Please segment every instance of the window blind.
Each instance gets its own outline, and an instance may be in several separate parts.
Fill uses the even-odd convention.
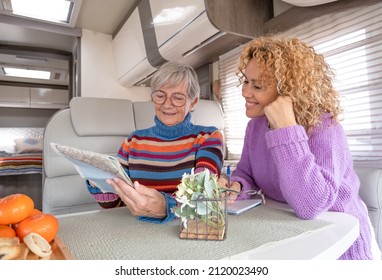
[[[322,53],[327,61],[335,71],[336,75],[334,85],[341,97],[341,105],[344,110],[341,123],[345,130],[352,155],[354,160],[359,162],[382,161],[382,3],[376,4],[350,10],[318,18],[288,31],[282,34],[288,36],[296,36],[313,45],[317,52]]]
[[[281,36],[297,37],[312,45],[318,53],[322,53],[337,75],[334,84],[341,97],[341,105],[344,110],[341,123],[346,132],[350,149],[354,160],[359,162],[382,161],[382,2],[371,5],[323,16],[284,32]],[[236,147],[240,141],[239,136],[244,135],[242,125],[235,128],[241,131],[237,132],[229,126],[235,126],[235,122],[243,124],[248,122],[243,109],[235,104],[240,100],[244,107],[244,101],[241,96],[241,92],[237,86],[238,82],[235,73],[237,62],[242,47],[234,50],[220,58],[220,72],[222,83],[223,110],[228,110],[226,114],[227,138],[227,149],[238,156]],[[236,116],[231,118],[231,110],[237,111],[242,110],[241,121]],[[236,85],[231,87],[228,81],[235,78]],[[235,148],[230,148],[230,144],[235,144]],[[230,118],[237,119],[234,123]],[[230,133],[234,136],[232,140]],[[228,100],[235,100],[235,103]],[[232,63],[236,65],[226,65]]]
[[[242,97],[240,84],[236,74],[238,58],[243,47],[242,46],[232,50],[229,52],[219,57],[219,77],[221,81],[222,103],[222,107],[224,112],[225,124],[225,135],[228,159],[239,159],[242,151],[244,135],[247,124],[249,120],[245,113],[245,99]]]

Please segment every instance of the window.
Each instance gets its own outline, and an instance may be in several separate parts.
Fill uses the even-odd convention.
[[[333,14],[314,19],[307,23],[287,31],[283,35],[291,37],[297,37],[314,46],[317,52],[322,53],[336,73],[335,87],[340,93],[342,106],[344,111],[342,124],[347,135],[350,149],[354,160],[360,163],[367,163],[371,161],[375,164],[382,162],[382,20],[382,2],[372,5]],[[222,90],[223,106],[226,116],[228,154],[232,153],[231,157],[238,157],[238,146],[243,139],[244,134],[243,123],[247,124],[248,120],[245,116],[244,110],[239,106],[244,106],[244,101],[241,96],[241,90],[233,85],[238,83],[235,73],[237,59],[242,48],[238,48],[230,53],[220,57],[220,71],[222,83]]]
[[[69,53],[61,55],[62,51],[49,51],[42,48],[39,50],[31,44],[31,47],[0,44],[0,81],[43,83],[68,84]],[[11,30],[16,34],[20,33],[16,39],[21,44],[28,45],[29,37],[26,30],[20,29],[14,29],[12,25],[18,25],[23,26],[43,28],[52,32],[53,38],[59,38],[54,35],[55,30],[63,30],[62,26],[71,27],[66,30],[73,30],[77,19],[82,2],[82,0],[0,0],[0,15],[4,24],[10,24]],[[8,40],[13,37],[5,35]],[[70,37],[70,42],[76,39]],[[42,35],[37,35],[36,39]]]
[[[382,161],[382,20],[382,2],[373,5],[338,13],[315,19],[310,22],[288,31],[285,35],[295,35],[314,46],[318,52],[324,54],[326,60],[336,72],[335,88],[339,91],[341,98],[341,104],[344,110],[342,125],[346,132],[350,149],[354,160],[359,162]]]
[[[78,16],[82,0],[0,0],[0,13],[24,18],[56,24],[70,27],[74,27],[76,21]]]
[[[236,75],[237,65],[238,60],[242,47],[238,47],[223,55],[219,59],[219,70],[221,83],[222,101],[222,107],[224,112],[225,124],[225,135],[227,151],[227,157],[232,160],[239,159],[242,151],[244,135],[247,124],[249,120],[245,113],[245,100],[242,96],[238,78]]]

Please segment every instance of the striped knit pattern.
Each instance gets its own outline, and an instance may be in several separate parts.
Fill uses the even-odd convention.
[[[222,135],[216,127],[210,127],[195,125],[190,122],[191,116],[189,113],[183,122],[175,126],[170,127],[163,124],[155,116],[155,126],[147,129],[139,130],[134,132],[125,139],[120,148],[117,157],[133,181],[137,181],[141,184],[159,191],[171,194],[176,190],[181,178],[184,173],[190,173],[193,167],[197,171],[207,168],[213,173],[220,175],[223,159],[222,150],[223,144]],[[91,193],[101,205],[106,208],[114,207],[122,205],[118,196],[114,194],[103,195],[99,189],[88,186]]]

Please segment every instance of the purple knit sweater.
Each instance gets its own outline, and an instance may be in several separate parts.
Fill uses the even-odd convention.
[[[253,188],[262,190],[267,197],[279,201],[288,203],[293,209],[296,215],[302,219],[313,219],[322,212],[327,211],[345,212],[354,216],[359,219],[360,229],[360,235],[351,247],[342,255],[339,259],[372,259],[371,246],[371,234],[368,222],[367,210],[358,194],[360,182],[353,168],[352,158],[347,143],[346,137],[341,124],[332,124],[329,114],[325,114],[320,125],[315,128],[309,138],[303,127],[298,125],[275,130],[269,130],[265,116],[250,120],[247,127],[241,159],[237,165],[236,170],[232,173],[231,180],[241,182],[244,191]],[[245,194],[238,199],[245,199]]]

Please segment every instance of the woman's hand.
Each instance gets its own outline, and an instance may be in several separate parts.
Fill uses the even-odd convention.
[[[276,129],[296,125],[295,115],[293,110],[293,106],[292,99],[288,96],[278,96],[276,100],[265,107],[264,110],[265,114],[272,129]]]
[[[166,209],[166,202],[165,197],[161,193],[154,189],[148,188],[143,185],[140,185],[136,180],[134,183],[134,188],[125,183],[122,179],[116,178],[112,179],[108,179],[107,182],[114,188],[121,199],[126,205],[130,211],[132,215],[137,216],[143,216],[155,218],[165,218],[167,214]]]
[[[227,203],[229,204],[233,203],[236,199],[238,195],[241,190],[241,186],[240,183],[236,182],[231,182],[230,186],[226,178],[222,177],[221,176],[218,180],[219,185],[225,188],[233,190],[233,192],[231,192],[227,191],[222,194],[225,194],[227,197]]]

